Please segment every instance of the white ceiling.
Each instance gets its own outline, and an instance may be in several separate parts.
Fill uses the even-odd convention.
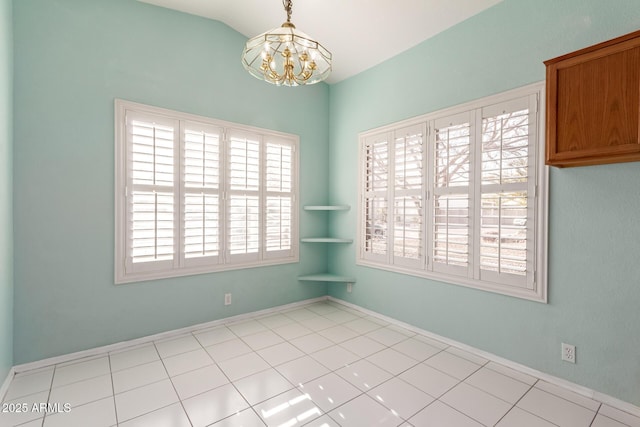
[[[327,82],[336,83],[376,65],[406,50],[503,0],[294,0],[292,19],[297,28],[322,43],[333,54],[333,71]],[[249,38],[281,25],[287,19],[281,0],[139,0],[144,2],[221,21]]]

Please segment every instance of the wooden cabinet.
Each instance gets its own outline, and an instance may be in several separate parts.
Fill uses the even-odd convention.
[[[634,161],[640,160],[640,30],[633,33],[544,62],[546,66],[547,91],[546,104],[546,164],[556,166],[579,166]]]

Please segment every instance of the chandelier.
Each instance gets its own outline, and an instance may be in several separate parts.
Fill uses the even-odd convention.
[[[282,26],[266,32],[248,40],[242,55],[242,64],[247,71],[257,78],[276,85],[294,86],[317,83],[327,78],[331,71],[332,54],[319,43],[297,29],[291,21],[292,7],[292,0],[283,0],[283,5],[287,15],[287,21]]]

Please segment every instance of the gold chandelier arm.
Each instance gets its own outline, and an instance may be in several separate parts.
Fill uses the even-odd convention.
[[[271,67],[270,58],[265,58],[261,69],[265,79],[274,83],[294,82],[298,84],[304,83],[312,77],[315,66],[315,63],[312,61],[309,66],[301,67],[301,71],[297,74],[293,74],[293,64],[291,63],[285,66],[284,72],[280,74]]]

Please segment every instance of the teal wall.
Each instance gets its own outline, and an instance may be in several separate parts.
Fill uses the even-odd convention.
[[[369,71],[330,87],[323,84],[293,89],[272,87],[254,79],[241,69],[239,57],[245,38],[223,24],[129,0],[19,0],[13,6],[13,48],[11,41],[11,0],[0,0],[0,319],[0,380],[9,366],[322,295],[329,294],[526,365],[640,405],[640,311],[639,262],[640,163],[550,170],[549,305],[541,304],[355,265],[355,245],[326,249],[310,245],[301,247],[301,263],[116,286],[113,282],[114,222],[114,192],[113,99],[117,97],[177,110],[297,134],[301,137],[301,205],[327,202],[351,204],[352,211],[332,215],[328,225],[325,216],[301,212],[301,235],[322,235],[328,226],[335,235],[353,235],[356,228],[358,132],[544,79],[543,60],[640,28],[637,0],[537,0],[507,0]],[[322,270],[327,262],[335,272],[355,275],[359,280],[349,295],[343,285],[299,284],[294,276]],[[561,341],[577,345],[578,363],[572,366],[558,360]],[[224,308],[221,296],[232,291],[235,304]],[[12,354],[12,310],[14,345]]]
[[[15,211],[15,364],[19,364],[327,294],[326,285],[298,283],[296,275],[325,269],[328,256],[323,248],[301,247],[301,263],[114,286],[114,97],[210,117],[297,134],[301,142],[301,203],[325,203],[328,198],[328,116],[329,90],[326,84],[297,88],[279,88],[258,81],[243,70],[239,59],[246,38],[222,23],[129,0],[21,0],[14,3],[15,92],[14,197]],[[326,219],[301,215],[301,235],[323,234],[327,226]],[[223,307],[223,294],[231,291],[234,305]]]
[[[549,301],[547,305],[355,265],[355,246],[339,248],[330,254],[330,267],[337,273],[358,277],[352,293],[347,293],[344,285],[330,285],[329,294],[528,366],[611,395],[634,404],[640,405],[640,263],[637,256],[640,251],[640,162],[579,168],[550,169],[549,253]],[[640,11],[637,0],[535,0],[507,0],[374,68],[330,88],[330,191],[332,202],[357,206],[358,132],[545,79],[544,60],[640,29]],[[335,216],[330,228],[337,235],[353,235],[357,224],[355,207],[348,215]],[[573,365],[560,360],[560,342],[577,345],[577,364]]]
[[[13,189],[12,184],[12,148],[13,144],[12,125],[13,121],[12,84],[13,69],[12,26],[12,0],[0,0],[0,385],[4,381],[13,362],[13,230],[12,215],[13,211],[12,198]]]

